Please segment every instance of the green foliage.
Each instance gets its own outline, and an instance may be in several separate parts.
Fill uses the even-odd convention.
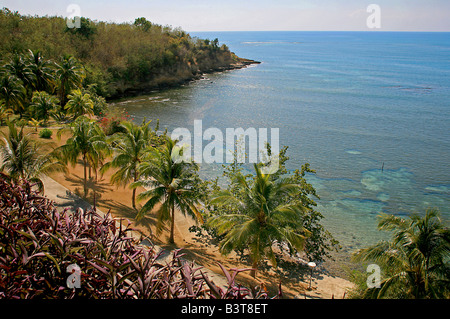
[[[235,62],[235,57],[226,46],[219,47],[218,39],[211,41],[192,38],[184,31],[152,23],[144,18],[137,18],[132,24],[124,23],[120,24],[94,21],[81,17],[81,28],[68,28],[63,17],[42,17],[22,15],[4,8],[0,12],[0,55],[5,61],[14,62],[16,66],[21,66],[16,74],[26,87],[34,90],[51,92],[55,85],[62,107],[66,102],[66,96],[74,88],[81,88],[80,83],[85,80],[84,86],[95,84],[97,94],[106,98],[115,97],[151,88],[174,85],[194,77],[199,73],[229,66]],[[49,72],[55,67],[57,72]],[[73,59],[65,58],[69,56]]]
[[[52,134],[53,134],[52,130],[46,128],[42,129],[39,133],[39,137],[48,139],[51,138]]]
[[[104,164],[101,170],[102,173],[111,168],[117,168],[117,170],[111,177],[111,183],[116,185],[125,186],[132,182],[137,182],[141,175],[141,171],[138,168],[139,164],[143,162],[144,158],[149,147],[153,146],[157,139],[155,132],[150,127],[151,121],[142,123],[142,125],[137,125],[131,122],[125,121],[120,124],[121,128],[120,132],[115,133],[109,138],[108,142],[113,153],[113,159],[109,162]],[[136,192],[136,188],[134,188],[132,194],[132,204],[133,208],[136,208],[135,200]]]
[[[65,132],[68,132],[71,136],[67,141],[65,145],[60,146],[56,151],[58,151],[60,157],[67,163],[75,165],[80,157],[83,163],[84,169],[84,196],[87,196],[87,171],[88,165],[96,170],[98,169],[102,161],[109,152],[109,148],[106,142],[104,133],[96,123],[83,116],[80,116],[73,122],[58,130],[58,138]]]
[[[3,102],[2,104],[0,101],[0,126],[3,126],[9,118],[13,113],[11,109],[6,108],[6,107]]]
[[[41,123],[42,125],[42,122],[33,118],[32,119],[28,121],[28,125],[30,125],[34,127],[35,128],[35,132],[37,132],[37,128]]]
[[[177,207],[184,215],[188,214],[198,221],[202,223],[202,217],[196,206],[198,203],[198,197],[196,193],[195,184],[198,180],[198,165],[194,163],[174,160],[174,154],[182,154],[182,149],[175,145],[178,143],[165,135],[165,141],[160,147],[149,149],[143,162],[139,165],[138,169],[144,178],[136,182],[132,183],[132,188],[141,187],[148,189],[137,196],[138,200],[147,200],[138,213],[137,219],[144,217],[147,213],[151,212],[155,206],[159,203],[161,204],[157,212],[157,228],[160,232],[164,226],[168,221],[171,227],[169,243],[174,243],[175,210]]]
[[[0,299],[170,299],[174,298],[205,299],[246,299],[250,298],[261,299],[269,298],[268,294],[261,289],[249,289],[235,283],[236,274],[246,270],[234,269],[228,270],[219,264],[227,281],[227,285],[219,287],[198,267],[185,260],[180,249],[174,250],[170,261],[163,264],[158,261],[160,256],[155,247],[143,245],[131,235],[130,224],[122,226],[122,221],[117,222],[109,215],[101,216],[92,209],[86,210],[78,209],[74,212],[70,212],[66,209],[61,212],[57,210],[55,203],[31,189],[31,183],[25,182],[19,186],[8,182],[6,176],[0,174]],[[74,264],[79,267],[80,283],[76,289],[67,287],[70,280],[69,266]]]
[[[1,132],[3,137],[0,141],[0,153],[2,160],[2,164],[0,171],[5,171],[14,182],[19,182],[25,179],[29,181],[37,183],[39,188],[43,190],[43,184],[39,176],[55,171],[61,171],[65,170],[65,166],[61,163],[55,153],[47,150],[44,144],[34,141],[29,135],[23,132],[23,127],[17,129],[14,123],[8,122],[8,132]]]
[[[65,110],[70,114],[72,114],[74,119],[80,116],[85,115],[94,115],[94,103],[92,100],[90,94],[86,93],[79,89],[73,91],[68,97],[69,100],[65,106]]]
[[[276,173],[269,175],[265,175],[261,173],[262,164],[255,165],[255,175],[249,174],[244,176],[242,164],[238,163],[236,153],[234,162],[224,166],[224,175],[229,181],[227,188],[223,189],[215,183],[209,184],[214,196],[208,201],[208,226],[214,230],[209,232],[212,236],[219,235],[221,251],[226,254],[233,250],[241,254],[247,249],[255,268],[264,258],[268,258],[275,267],[277,263],[276,255],[272,248],[275,245],[290,254],[294,254],[305,251],[307,257],[317,262],[323,261],[325,257],[330,257],[329,252],[334,249],[338,249],[338,243],[320,223],[323,216],[318,212],[314,210],[315,202],[311,197],[317,197],[315,190],[306,180],[306,173],[314,173],[307,164],[303,165],[301,170],[296,170],[292,173],[288,173],[285,167],[287,146],[278,155],[280,166]],[[269,158],[273,159],[269,145],[267,145]]]
[[[38,91],[43,91],[52,92],[55,83],[54,74],[54,63],[44,58],[40,51],[33,51],[29,49],[26,54],[31,71],[34,75],[34,81],[33,88]]]
[[[78,35],[87,39],[92,39],[96,32],[96,25],[89,19],[82,17],[80,17],[80,26],[78,27],[70,28],[66,26],[65,32],[67,32],[74,35]]]
[[[37,120],[41,120],[45,123],[48,121],[52,113],[55,111],[59,101],[55,96],[50,95],[44,91],[34,91],[30,107],[30,112],[33,118]]]
[[[153,24],[144,17],[140,17],[142,18],[136,18],[134,22],[134,26],[135,26],[141,29],[146,32],[149,31]]]
[[[65,106],[66,98],[67,94],[73,89],[80,89],[84,76],[84,70],[80,63],[72,56],[68,55],[64,55],[56,66],[55,77],[58,81],[58,85],[59,97],[61,106]]]
[[[0,79],[0,98],[3,99],[5,108],[14,110],[14,112],[19,113],[23,111],[23,107],[26,94],[26,91],[21,81],[16,76],[8,74],[3,74]]]
[[[11,109],[22,118],[22,116],[31,117],[37,120],[43,120],[45,125],[51,115],[57,119],[62,118],[59,113],[67,100],[67,96],[75,89],[81,89],[83,80],[85,77],[85,72],[79,61],[69,55],[64,55],[60,57],[58,63],[45,59],[40,50],[32,51],[30,49],[21,53],[15,53],[11,55],[6,54],[0,69],[0,98],[3,102],[5,109]],[[87,88],[91,96],[88,104],[92,104],[92,107],[79,109],[83,104],[71,105],[72,112],[77,115],[90,114],[101,111],[106,105],[104,98],[100,97],[96,94],[96,84],[90,84]],[[56,108],[56,103],[60,103],[61,108]],[[60,98],[58,99],[52,94],[57,94]]]
[[[248,248],[253,265],[256,269],[263,258],[268,258],[275,267],[277,263],[272,245],[276,243],[286,243],[291,251],[301,251],[304,246],[305,238],[309,236],[309,232],[302,226],[302,215],[305,208],[298,202],[287,203],[279,199],[289,195],[294,195],[297,191],[298,185],[292,184],[283,179],[271,180],[270,175],[263,174],[260,167],[254,164],[256,175],[252,180],[248,180],[240,173],[233,176],[232,183],[236,190],[234,194],[228,190],[220,191],[213,195],[210,204],[220,206],[230,206],[230,213],[214,216],[207,222],[221,234],[226,234],[220,245],[221,252],[227,254],[234,250]]]
[[[2,66],[3,72],[13,76],[17,78],[22,84],[26,90],[26,93],[30,92],[35,86],[36,81],[36,77],[32,70],[31,65],[26,57],[21,54],[15,53],[10,58],[7,63]]]
[[[359,250],[354,256],[354,261],[375,263],[380,266],[384,274],[379,288],[368,288],[362,285],[360,279],[358,287],[359,296],[365,298],[399,298],[428,299],[441,298],[448,299],[450,295],[450,267],[449,263],[450,255],[450,230],[440,218],[439,212],[434,209],[429,209],[424,216],[412,213],[407,220],[394,215],[380,214],[378,226],[379,230],[390,231],[392,236],[390,241],[383,241],[364,249]]]

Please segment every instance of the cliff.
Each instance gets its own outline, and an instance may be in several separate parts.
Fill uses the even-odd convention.
[[[79,27],[73,27],[62,17],[43,17],[24,15],[3,8],[0,13],[0,59],[6,61],[16,54],[24,54],[30,49],[34,52],[40,51],[43,60],[59,63],[63,55],[72,55],[83,65],[85,76],[83,84],[95,87],[97,94],[109,99],[139,94],[150,90],[178,85],[197,78],[204,73],[244,67],[249,64],[258,62],[237,57],[225,44],[219,45],[219,39],[210,40],[192,37],[181,29],[155,24],[142,17],[137,19],[132,23],[116,23],[96,21],[81,17]]]

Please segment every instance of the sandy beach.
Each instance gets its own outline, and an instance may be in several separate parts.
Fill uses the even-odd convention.
[[[128,219],[137,233],[149,238],[153,244],[157,245],[167,252],[177,248],[183,248],[186,259],[191,260],[217,274],[216,282],[223,280],[221,269],[217,263],[219,262],[228,269],[237,268],[251,268],[250,264],[240,260],[233,254],[226,256],[221,255],[217,245],[213,245],[203,238],[196,237],[194,233],[189,231],[189,227],[195,224],[192,219],[177,212],[175,219],[175,244],[168,245],[168,231],[156,234],[156,219],[154,215],[150,214],[137,223],[134,218],[137,212],[132,208],[131,199],[132,191],[127,188],[114,186],[109,183],[112,170],[108,171],[102,177],[99,173],[95,181],[95,173],[92,172],[88,184],[89,192],[86,198],[83,198],[83,166],[79,163],[73,167],[69,165],[67,173],[53,173],[44,179],[45,189],[45,195],[56,202],[61,207],[88,207],[95,202],[97,208],[105,213],[110,212],[114,217]],[[325,269],[315,269],[312,276],[311,289],[309,289],[310,279],[310,272],[307,265],[288,263],[279,266],[276,270],[271,267],[262,267],[258,271],[256,279],[252,278],[248,272],[243,273],[238,276],[238,281],[247,286],[258,286],[263,285],[269,291],[269,295],[276,295],[280,281],[284,298],[309,299],[313,298],[338,299],[343,298],[352,284],[345,279],[329,275]],[[64,144],[68,136],[63,135],[59,141],[56,137],[56,129],[50,141],[56,146]],[[138,208],[143,203],[137,203]]]

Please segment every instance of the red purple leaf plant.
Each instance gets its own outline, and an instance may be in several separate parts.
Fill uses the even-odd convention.
[[[237,274],[248,269],[231,269],[232,273],[220,265],[228,283],[228,288],[219,287],[198,267],[184,259],[181,250],[174,250],[172,259],[164,264],[159,260],[160,254],[152,247],[142,245],[130,235],[131,226],[117,226],[115,220],[108,214],[102,217],[94,209],[85,211],[80,208],[73,213],[66,209],[60,212],[52,201],[33,190],[33,185],[25,181],[19,184],[13,184],[0,174],[0,299],[62,299],[85,298],[104,299],[115,298],[120,299],[177,298],[207,299],[211,298],[218,299],[268,298],[267,293],[261,290],[250,290],[237,284],[235,280]],[[79,265],[80,273],[80,288],[69,288],[67,284],[68,273],[66,268],[73,264]]]

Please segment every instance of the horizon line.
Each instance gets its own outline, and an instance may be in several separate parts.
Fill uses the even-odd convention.
[[[376,33],[387,32],[408,33],[450,33],[450,30],[442,31],[429,31],[399,30],[183,30],[189,32],[361,32]]]

